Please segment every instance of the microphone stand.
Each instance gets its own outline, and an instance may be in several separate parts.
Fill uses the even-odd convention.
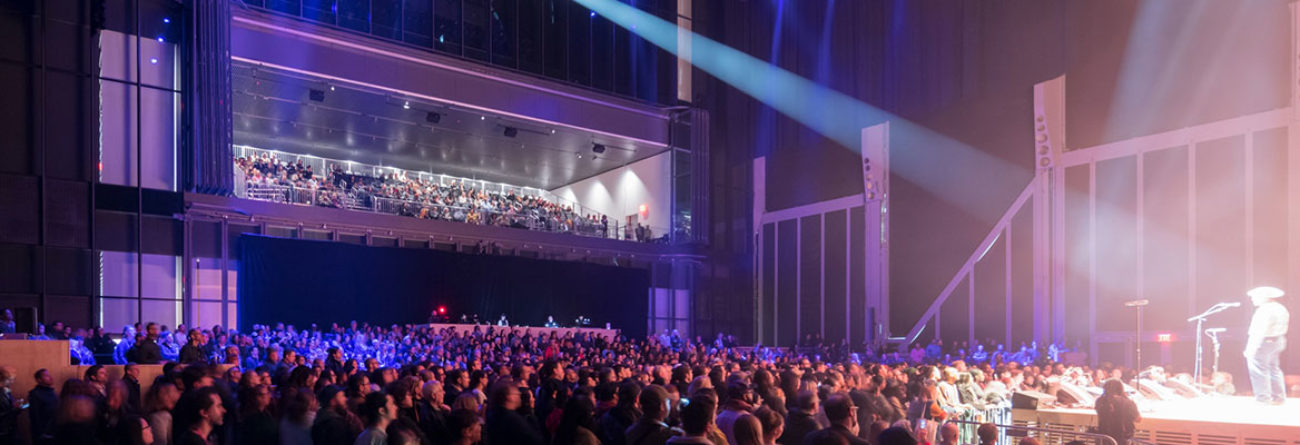
[[[1212,374],[1218,373],[1221,344],[1218,337],[1218,331],[1213,331],[1207,330],[1206,335],[1210,337],[1213,343],[1214,357],[1213,361]]]
[[[1199,333],[1203,332],[1203,325],[1205,321],[1209,316],[1225,310],[1231,307],[1222,303],[1217,303],[1202,313],[1192,317],[1187,320],[1189,322],[1196,321],[1196,328],[1194,332]],[[1200,335],[1196,335],[1196,348],[1193,380],[1199,384],[1202,380],[1203,358],[1203,342]],[[1218,344],[1216,336],[1215,338],[1216,350],[1216,371],[1217,373]]]

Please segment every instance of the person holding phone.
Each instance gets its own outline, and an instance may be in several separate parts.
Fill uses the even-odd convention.
[[[24,399],[14,399],[11,388],[15,378],[15,372],[12,367],[0,366],[0,445],[11,445],[16,443],[18,431],[17,424],[19,415],[26,408]]]

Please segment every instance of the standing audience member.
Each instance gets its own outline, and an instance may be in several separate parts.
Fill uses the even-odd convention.
[[[846,394],[839,393],[829,395],[824,406],[825,413],[831,426],[816,432],[804,438],[804,442],[823,443],[840,442],[828,436],[840,436],[848,443],[852,445],[869,445],[868,441],[858,437],[857,408]]]
[[[279,434],[277,422],[271,412],[271,393],[269,385],[258,385],[241,388],[239,392],[239,414],[235,436],[237,443],[256,443],[273,444],[279,442]]]
[[[123,367],[123,378],[120,380],[126,385],[127,391],[127,405],[132,412],[139,413],[142,406],[141,391],[141,386],[139,380],[140,370],[137,364],[128,364]]]
[[[939,431],[938,445],[958,445],[959,429],[958,424],[949,422],[944,424]]]
[[[626,431],[624,436],[626,445],[663,445],[676,436],[683,434],[681,430],[669,426],[665,421],[668,417],[671,410],[671,400],[667,390],[660,386],[651,385],[646,387],[641,391],[639,399],[642,415],[640,419]]]
[[[354,445],[386,445],[388,437],[387,430],[390,423],[397,418],[397,408],[391,396],[381,390],[366,395],[362,408],[362,414],[366,420],[366,429],[354,440]]]
[[[312,424],[316,417],[319,405],[315,397],[306,391],[294,390],[285,392],[282,398],[282,416],[279,427],[280,445],[313,445],[312,438]]]
[[[482,425],[476,413],[468,410],[454,410],[449,412],[447,417],[448,423],[448,427],[451,433],[449,443],[452,445],[472,445],[480,443],[482,439]]]
[[[759,421],[762,427],[762,436],[764,445],[775,445],[784,431],[784,420],[776,410],[767,406],[763,406],[756,410],[754,414],[755,418]]]
[[[204,387],[194,390],[187,391],[178,403],[173,414],[176,427],[173,431],[173,443],[177,445],[210,445],[209,439],[212,435],[215,429],[223,424],[226,412],[221,397],[215,388],[209,387]]]
[[[821,428],[814,416],[818,413],[819,403],[817,393],[809,390],[798,391],[794,404],[785,421],[784,435],[780,438],[779,443],[790,444],[802,443],[804,437]]]
[[[483,431],[484,442],[489,445],[541,445],[545,442],[540,432],[531,427],[517,411],[521,404],[519,388],[509,380],[504,378],[490,387]]]
[[[996,425],[989,423],[984,423],[979,425],[976,432],[980,445],[996,445],[999,437],[998,431]]]
[[[348,402],[341,389],[334,387],[327,387],[320,395],[320,409],[314,421],[311,431],[312,442],[316,445],[350,445],[365,427],[347,406]]]
[[[735,420],[733,432],[734,436],[731,445],[765,445],[763,430],[763,426],[756,416],[749,414],[744,414]]]
[[[1098,424],[1097,429],[1099,433],[1109,436],[1119,445],[1126,445],[1135,433],[1135,423],[1141,422],[1141,416],[1137,409],[1136,404],[1125,395],[1123,383],[1115,378],[1107,381],[1103,384],[1103,394],[1094,402]]]
[[[713,426],[716,408],[716,401],[708,397],[692,397],[690,401],[681,411],[681,416],[683,435],[673,437],[665,443],[669,444],[716,445],[708,438],[709,430]]]
[[[146,420],[154,437],[154,445],[171,445],[173,419],[171,411],[176,405],[180,397],[180,393],[175,384],[167,381],[156,381],[145,394],[143,406]]]
[[[617,405],[601,416],[598,422],[601,442],[606,445],[624,445],[625,441],[624,433],[631,427],[642,414],[639,408],[638,400],[642,389],[635,383],[627,382],[618,386]]]
[[[30,401],[30,408],[29,415],[31,436],[34,444],[47,444],[53,440],[53,423],[57,410],[58,398],[53,387],[53,377],[47,369],[40,369],[33,375],[37,384],[28,394]]]
[[[0,366],[0,445],[11,445],[16,443],[18,431],[18,417],[22,410],[23,399],[14,399],[11,388],[15,378],[14,369],[7,366]],[[9,314],[11,320],[13,314]]]

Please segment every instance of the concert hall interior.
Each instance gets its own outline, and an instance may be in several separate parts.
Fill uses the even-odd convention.
[[[0,2],[0,162],[0,445],[23,444],[668,444],[1300,445],[1300,356],[1287,343],[1300,296],[1300,1],[1280,0],[12,0]]]

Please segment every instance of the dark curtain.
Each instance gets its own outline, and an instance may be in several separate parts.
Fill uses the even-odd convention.
[[[649,275],[643,270],[569,262],[486,255],[473,255],[424,249],[367,247],[333,242],[312,241],[245,235],[240,238],[239,320],[241,329],[249,329],[251,325],[284,322],[302,326],[354,320],[373,324],[422,323],[436,307],[445,306],[449,315],[478,314],[481,320],[494,321],[503,313],[515,324],[542,326],[548,314],[566,326],[581,314],[591,319],[594,326],[603,327],[606,322],[630,336],[645,336]]]

